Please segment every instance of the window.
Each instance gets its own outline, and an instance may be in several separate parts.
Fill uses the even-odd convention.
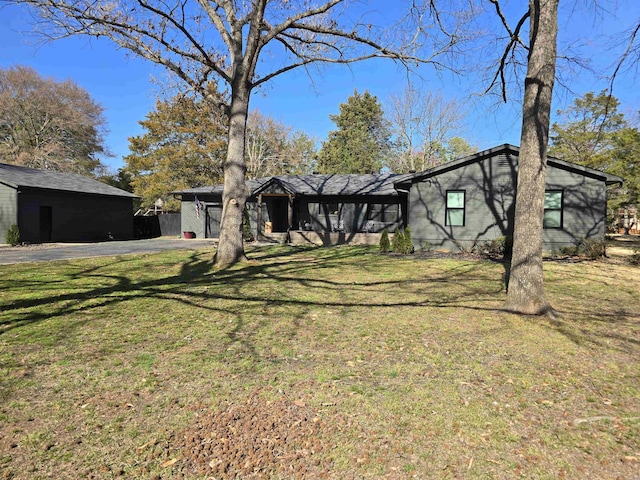
[[[465,191],[461,190],[457,190],[455,191],[447,191],[445,225],[450,226],[465,226]]]
[[[369,220],[386,223],[396,222],[398,218],[398,204],[372,204],[374,203],[368,205],[367,218]]]
[[[562,228],[563,222],[563,191],[546,191],[545,194],[543,223],[543,228]]]
[[[339,204],[335,202],[330,202],[325,204],[325,208],[327,213],[330,215],[338,215],[339,213]]]

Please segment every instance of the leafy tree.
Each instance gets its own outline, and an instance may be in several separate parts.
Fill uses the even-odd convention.
[[[575,99],[573,105],[566,110],[557,112],[562,121],[554,123],[551,130],[551,140],[553,144],[549,149],[549,153],[562,159],[598,169],[606,167],[607,152],[611,149],[614,135],[620,130],[628,126],[623,114],[618,112],[619,101],[604,90],[597,95],[592,92],[586,93],[583,97]]]
[[[35,168],[77,173],[87,175],[95,175],[102,166],[96,155],[109,155],[104,144],[105,120],[102,107],[94,101],[86,91],[70,80],[62,81],[41,77],[32,67],[16,66],[6,69],[0,69],[0,157],[6,162]]]
[[[604,170],[608,173],[620,176],[624,179],[624,183],[621,189],[612,190],[609,197],[608,206],[609,210],[615,213],[621,207],[629,205],[640,206],[640,131],[636,128],[627,127],[613,133],[611,141],[611,148],[606,157],[606,164],[603,164]]]
[[[468,141],[461,137],[453,137],[447,141],[446,156],[447,161],[449,161],[464,157],[472,154],[478,151],[478,147],[471,144]]]
[[[98,180],[104,183],[129,192],[133,193],[134,189],[132,183],[133,177],[132,173],[125,168],[119,168],[116,173],[104,173],[97,177],[97,181]]]
[[[327,141],[323,143],[318,159],[318,168],[321,173],[355,174],[360,173],[376,173],[380,171],[390,153],[391,141],[391,131],[378,99],[367,91],[363,95],[355,91],[353,95],[347,99],[347,102],[340,105],[340,113],[336,115],[330,115],[330,119],[335,123],[338,129],[330,132]]]
[[[245,153],[248,178],[256,178],[284,174],[298,174],[311,173],[314,167],[315,147],[315,142],[303,132],[297,131],[293,132],[292,128],[255,110],[249,114]]]
[[[129,138],[129,148],[132,153],[124,157],[126,173],[132,176],[130,180],[134,193],[142,198],[142,208],[151,208],[156,200],[160,198],[165,202],[164,208],[170,210],[179,210],[179,202],[168,195],[171,191],[221,183],[223,174],[222,163],[226,153],[227,139],[227,118],[219,108],[215,112],[210,108],[210,104],[195,96],[178,95],[168,100],[157,100],[155,110],[147,115],[145,119],[139,122],[145,131],[142,135]],[[212,83],[208,88],[211,96],[219,95]]]
[[[550,149],[550,153],[563,159],[623,177],[626,181],[621,189],[612,190],[609,197],[608,208],[610,212],[615,212],[619,207],[636,204],[640,201],[640,172],[638,168],[638,160],[640,153],[640,133],[637,128],[631,127],[623,114],[618,111],[620,102],[605,90],[596,95],[591,91],[579,98],[575,99],[573,105],[566,110],[558,112],[562,122],[554,123],[552,129],[553,145]]]
[[[230,95],[225,104],[229,115],[228,146],[224,165],[224,188],[220,238],[215,260],[216,266],[225,266],[245,259],[242,237],[243,212],[249,192],[245,182],[245,139],[250,97],[253,91],[277,76],[293,70],[333,63],[346,64],[373,58],[393,59],[407,66],[429,63],[439,68],[443,66],[442,56],[464,39],[459,33],[459,16],[440,15],[433,1],[419,0],[412,2],[403,17],[390,19],[378,15],[380,22],[372,21],[374,13],[359,15],[357,1],[353,6],[346,0],[249,0],[240,2],[228,0],[191,2],[187,0],[147,1],[122,0],[118,2],[87,0],[5,0],[5,2],[29,5],[40,20],[39,30],[49,39],[81,34],[109,38],[119,46],[164,67],[190,89],[214,104],[220,99],[210,97],[207,86],[213,76],[225,83]]]

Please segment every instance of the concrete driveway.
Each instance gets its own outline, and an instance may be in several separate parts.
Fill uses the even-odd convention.
[[[151,239],[78,244],[66,244],[62,243],[11,247],[7,245],[0,245],[0,265],[30,262],[42,262],[104,256],[115,256],[129,254],[150,253],[171,250],[188,249],[193,250],[215,246],[218,241],[211,239],[187,239],[165,238]]]

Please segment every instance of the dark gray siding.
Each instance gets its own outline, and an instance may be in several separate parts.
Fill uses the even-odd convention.
[[[196,208],[195,195],[189,194],[182,195],[181,210],[181,232],[194,232],[197,238],[206,238],[205,234],[207,219],[207,205],[220,204],[221,200],[220,196],[197,195],[198,200],[201,204],[198,219],[198,212]]]
[[[513,225],[515,188],[517,175],[517,157],[505,154],[463,165],[413,184],[409,195],[408,220],[416,248],[421,249],[429,247],[448,250],[467,250],[479,243],[512,234]],[[543,247],[547,252],[566,246],[571,246],[586,238],[597,238],[604,239],[606,210],[606,187],[604,181],[581,173],[566,170],[549,165],[547,172],[547,189],[562,190],[564,198],[563,225],[562,229],[545,229],[543,235]],[[446,195],[448,190],[465,190],[465,226],[445,226]]]
[[[96,241],[107,240],[111,238],[118,240],[131,239],[133,234],[133,198],[127,197],[117,197],[68,192],[28,189],[22,188],[18,198],[19,209],[18,220],[22,241],[33,243],[38,243],[42,241],[64,242],[69,241]],[[51,213],[50,238],[42,238],[41,213],[44,209],[50,209]]]
[[[13,188],[0,184],[0,244],[5,243],[8,230],[13,224],[17,224],[17,191]]]
[[[607,194],[605,183],[601,180],[570,171],[549,167],[547,173],[547,190],[563,190],[563,225],[561,229],[545,229],[543,236],[545,250],[552,250],[567,246],[575,245],[586,238],[604,239],[606,231],[606,198]]]
[[[496,157],[466,165],[414,184],[409,194],[408,221],[416,249],[431,247],[452,250],[468,249],[477,243],[493,239],[508,234],[511,230],[508,212],[513,209],[515,168],[513,157],[501,155]],[[465,226],[447,226],[445,220],[447,190],[465,190]]]

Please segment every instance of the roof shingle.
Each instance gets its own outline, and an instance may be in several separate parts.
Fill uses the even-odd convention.
[[[0,183],[15,188],[34,188],[72,192],[136,198],[134,194],[106,184],[91,178],[76,174],[34,169],[25,167],[0,163]]]

